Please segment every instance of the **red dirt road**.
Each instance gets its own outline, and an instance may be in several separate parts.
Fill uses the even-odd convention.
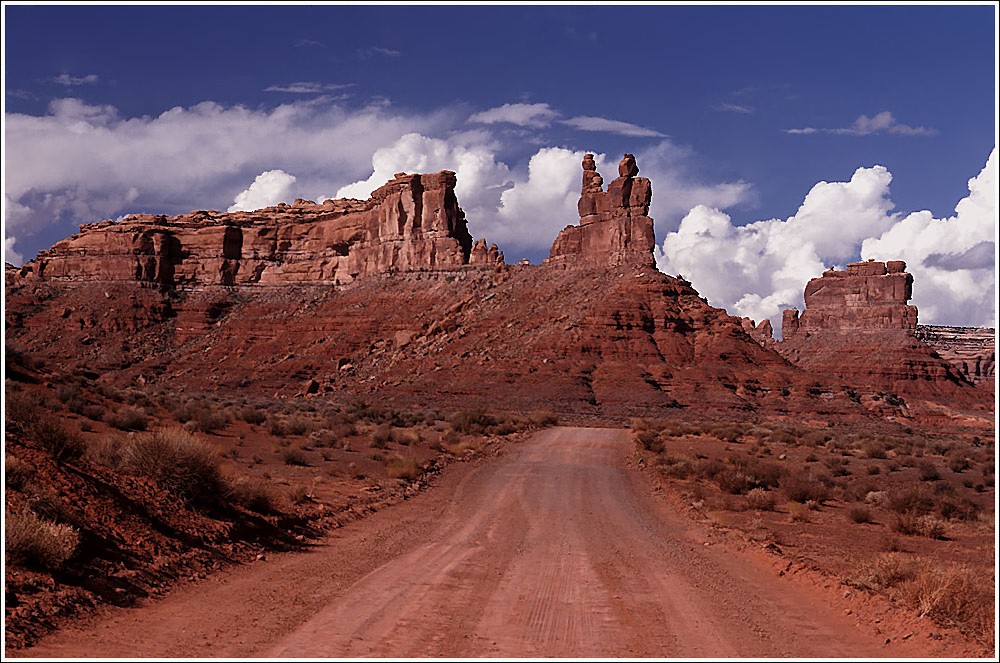
[[[625,430],[556,427],[537,434],[497,459],[449,466],[430,491],[336,531],[309,553],[287,554],[178,589],[166,598],[131,609],[110,610],[86,624],[61,631],[18,655],[38,657],[252,657],[831,657],[928,656],[910,643],[881,644],[822,598],[753,559],[705,545],[699,530],[653,495],[644,475],[624,465],[632,444]]]

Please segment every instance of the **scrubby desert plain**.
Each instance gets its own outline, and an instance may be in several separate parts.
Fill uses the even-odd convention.
[[[806,289],[806,311],[787,314],[785,340],[775,342],[768,328],[709,306],[686,280],[658,273],[652,261],[651,185],[627,154],[608,185],[585,158],[578,224],[566,226],[543,265],[507,265],[499,249],[471,239],[449,173],[398,176],[363,201],[296,202],[254,212],[141,215],[90,225],[5,276],[5,655],[12,657],[992,657],[995,653],[995,431],[992,333],[918,327],[910,276],[901,262],[855,264],[817,276]]]

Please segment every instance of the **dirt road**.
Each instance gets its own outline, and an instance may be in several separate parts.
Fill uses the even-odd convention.
[[[27,656],[288,657],[640,657],[858,657],[922,655],[895,647],[885,647],[819,598],[753,561],[705,545],[700,531],[653,496],[643,475],[624,466],[631,444],[625,430],[556,428],[538,434],[494,460],[449,467],[431,491],[337,531],[310,553],[285,555],[179,589],[162,600],[128,610],[111,610],[85,625],[58,633],[22,654]]]

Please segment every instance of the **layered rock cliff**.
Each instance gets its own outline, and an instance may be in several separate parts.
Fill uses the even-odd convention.
[[[602,266],[626,263],[652,267],[656,264],[651,253],[655,242],[652,219],[648,215],[653,190],[649,179],[636,176],[639,171],[633,155],[625,154],[619,165],[619,176],[609,184],[606,192],[603,188],[603,177],[597,172],[593,154],[588,154],[584,157],[581,196],[578,203],[579,225],[568,226],[558,234],[545,263],[569,266]]]
[[[907,303],[912,296],[913,276],[905,272],[906,266],[904,261],[879,262],[870,260],[866,262],[849,263],[844,271],[832,269],[825,271],[820,278],[811,279],[805,288],[804,297],[806,308],[801,314],[794,308],[783,311],[782,336],[785,341],[810,332],[885,329],[915,329],[917,321],[917,308]]]
[[[944,326],[917,325],[915,332],[916,337],[934,349],[940,356],[951,364],[965,379],[974,384],[995,384],[995,330],[991,328],[979,328]]]
[[[136,214],[117,222],[107,221],[80,226],[80,232],[54,245],[17,271],[14,278],[54,281],[123,281],[162,286],[333,284],[346,283],[360,277],[396,271],[453,269],[468,266],[490,267],[504,263],[502,252],[480,240],[474,244],[455,194],[456,175],[449,170],[434,174],[416,175],[401,174],[373,192],[367,201],[351,199],[328,200],[321,204],[303,200],[249,212],[197,211],[177,216]]]

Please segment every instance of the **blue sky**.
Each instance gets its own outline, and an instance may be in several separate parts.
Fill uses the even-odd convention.
[[[384,168],[417,164],[460,171],[460,198],[474,234],[500,243],[510,261],[524,257],[540,261],[559,228],[574,221],[575,197],[581,151],[604,153],[606,180],[623,152],[636,153],[642,174],[652,177],[657,238],[662,243],[698,205],[707,219],[709,209],[725,214],[731,228],[795,215],[818,182],[851,182],[857,170],[884,166],[892,183],[868,169],[881,208],[870,237],[856,231],[843,250],[825,254],[821,246],[794,268],[799,281],[816,260],[838,265],[861,256],[865,238],[892,250],[881,235],[913,212],[928,210],[937,221],[951,217],[995,147],[996,13],[994,6],[447,6],[165,6],[5,6],[5,245],[26,259],[75,230],[76,224],[137,211],[182,212],[198,208],[225,209],[263,173],[282,171],[257,193],[315,198],[362,191],[381,173],[371,159],[380,150]],[[754,281],[740,258],[728,280],[748,280],[751,293],[774,302],[755,305],[704,282],[711,302],[764,318],[796,288]],[[939,266],[982,244],[920,256]],[[973,303],[939,314],[972,324]],[[682,264],[663,246],[660,268]]]

